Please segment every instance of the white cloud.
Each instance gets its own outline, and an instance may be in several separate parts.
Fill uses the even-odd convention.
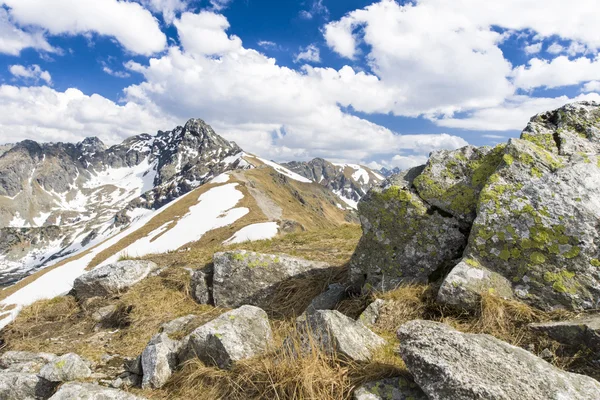
[[[130,77],[130,74],[128,72],[122,71],[116,71],[106,65],[104,65],[103,68],[103,72],[104,72],[109,75],[119,78],[126,78]]]
[[[32,48],[47,52],[55,52],[56,50],[49,44],[44,36],[43,32],[38,31],[30,32],[25,31],[15,26],[11,20],[7,12],[4,8],[0,7],[0,53],[3,53],[18,56],[22,50],[26,48]],[[0,6],[2,3],[0,0]]]
[[[233,0],[211,0],[209,1],[211,5],[213,10],[218,11],[220,11],[228,7],[229,5]]]
[[[218,55],[237,50],[241,48],[241,41],[236,35],[228,36],[226,31],[229,27],[229,23],[226,18],[222,15],[207,11],[203,11],[197,14],[189,13],[185,13],[177,20],[174,23],[177,29],[181,44],[187,51],[200,55]]]
[[[93,33],[113,37],[121,43],[124,48],[134,53],[148,55],[158,52],[164,49],[166,45],[166,37],[160,29],[158,22],[150,12],[137,3],[112,0],[0,0],[0,4],[4,4],[10,7],[10,16],[17,24],[37,26],[46,30],[53,35],[67,34],[74,35],[86,33]]]
[[[476,130],[498,131],[521,130],[525,127],[530,118],[535,115],[542,112],[560,107],[569,102],[586,100],[591,101],[600,101],[600,95],[595,93],[591,93],[578,96],[572,99],[567,96],[561,96],[554,98],[536,98],[525,96],[513,96],[507,100],[501,105],[472,112],[467,118],[446,118],[434,120],[436,124],[446,127]]]
[[[582,92],[588,93],[591,92],[595,92],[600,93],[600,81],[590,81],[585,84],[582,89]]]
[[[45,86],[27,87],[19,87],[7,85],[0,85],[0,130],[3,142],[16,142],[27,138],[39,141],[63,141],[76,142],[87,136],[97,136],[110,143],[118,142],[124,138],[144,132],[152,133],[160,129],[168,129],[175,126],[175,120],[163,116],[156,110],[131,103],[118,105],[99,95],[88,96],[76,89],[69,89],[63,92]]]
[[[574,85],[593,80],[600,80],[600,56],[592,60],[586,57],[582,57],[572,60],[565,56],[559,56],[550,61],[535,58],[530,60],[527,66],[518,66],[513,72],[514,82],[517,87],[525,89],[530,89],[538,87],[542,87],[553,88],[565,86]]]
[[[327,19],[329,16],[329,9],[323,4],[323,0],[313,0],[309,9],[307,10],[301,10],[299,14],[301,18],[309,20],[315,17],[320,15]]]
[[[188,6],[188,1],[180,0],[141,0],[141,3],[147,8],[156,13],[161,13],[166,23],[172,23],[178,13],[187,10]]]
[[[277,44],[275,42],[263,40],[256,43],[261,47],[267,49],[277,48]]]
[[[27,67],[22,65],[13,65],[9,67],[9,70],[14,77],[20,78],[37,83],[41,80],[47,82],[45,83],[51,85],[52,81],[50,73],[41,69],[39,65],[31,65]]]
[[[547,48],[547,52],[553,54],[559,54],[565,51],[565,48],[561,45],[557,43],[553,43]]]
[[[320,63],[321,61],[319,48],[314,44],[312,44],[300,49],[300,52],[295,55],[294,62],[297,63],[305,61],[315,63]]]
[[[540,52],[542,48],[543,44],[542,42],[538,42],[527,46],[524,49],[525,53],[528,54],[536,54]]]

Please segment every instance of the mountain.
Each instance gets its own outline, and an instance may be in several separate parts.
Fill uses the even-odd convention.
[[[384,167],[382,167],[379,171],[380,174],[387,178],[393,175],[395,175],[401,172],[401,169],[397,167],[396,167],[392,169],[391,170]]]
[[[373,187],[379,185],[385,179],[382,175],[364,166],[353,164],[338,164],[330,162],[320,158],[316,158],[308,162],[291,162],[282,164],[282,165],[299,174],[326,187],[332,191],[348,206],[355,209],[359,200]]]

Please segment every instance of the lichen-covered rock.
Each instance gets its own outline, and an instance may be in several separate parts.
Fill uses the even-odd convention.
[[[501,161],[504,145],[500,145],[495,148],[467,146],[460,149],[451,151],[445,150],[435,152],[431,154],[425,169],[414,181],[414,185],[420,197],[429,204],[438,208],[450,214],[462,222],[469,224],[474,220],[480,192]]]
[[[159,268],[155,263],[148,261],[127,260],[118,262],[97,268],[77,278],[74,282],[73,288],[78,299],[86,299],[94,297],[105,297],[122,292],[145,278]]]
[[[550,322],[531,324],[529,327],[535,331],[545,333],[553,339],[569,346],[579,346],[596,353],[600,353],[600,314],[597,313],[580,317],[572,320],[555,322]]]
[[[60,388],[49,400],[144,400],[146,399],[120,390],[104,387],[90,383],[73,382],[62,385]]]
[[[344,286],[338,283],[334,283],[336,284],[329,285],[328,290],[322,293],[312,300],[308,307],[306,311],[308,313],[318,310],[330,310],[335,308],[339,302],[340,302],[345,298],[346,294],[346,290]]]
[[[195,301],[201,304],[211,304],[212,300],[212,287],[208,283],[209,277],[212,278],[212,268],[209,270],[197,270],[193,272],[191,279],[190,286],[191,290],[191,294]]]
[[[91,375],[91,371],[87,363],[79,356],[73,353],[69,353],[56,358],[41,369],[39,375],[46,380],[53,382],[67,382],[86,378]]]
[[[367,306],[367,307],[360,315],[357,321],[368,327],[375,325],[379,319],[382,309],[386,302],[382,299],[377,299]]]
[[[589,377],[566,372],[555,367],[525,350],[508,344],[488,335],[467,334],[459,332],[444,324],[430,321],[413,320],[403,325],[398,331],[398,337],[400,341],[400,354],[416,382],[431,400],[471,400],[475,399],[502,400],[524,399],[537,400],[557,399],[588,400],[600,398],[600,383]]]
[[[14,372],[37,373],[42,367],[56,358],[56,355],[48,353],[38,353],[19,351],[8,351],[0,356],[0,368],[6,371]]]
[[[259,307],[268,307],[271,303],[273,294],[281,283],[286,280],[321,273],[325,274],[328,269],[328,265],[324,263],[305,260],[282,255],[262,254],[241,250],[214,254],[213,298],[215,306],[233,308],[245,305],[253,305]]]
[[[11,372],[0,372],[0,399],[5,400],[46,400],[51,396],[57,384],[48,381],[38,375],[29,373]]]
[[[476,260],[484,267],[503,276],[512,282],[515,293],[518,297],[540,308],[590,309],[596,307],[600,298],[600,275],[598,271],[600,251],[600,171],[597,156],[593,161],[580,156],[568,158],[559,156],[527,140],[512,139],[506,148],[502,162],[481,193],[476,218],[470,234],[469,243],[464,255],[464,260]]]
[[[404,179],[396,186],[393,176],[384,186],[372,189],[359,203],[358,208],[363,230],[363,234],[350,265],[351,278],[354,284],[362,284],[366,290],[392,290],[402,283],[427,283],[431,276],[452,265],[452,261],[461,256],[466,243],[466,236],[462,233],[457,219],[443,215],[423,202],[415,192],[402,187]]]
[[[369,361],[372,357],[373,351],[385,344],[385,340],[377,335],[360,323],[334,310],[319,310],[307,315],[305,326],[299,326],[302,333],[303,348],[309,350],[311,343],[310,335],[316,342],[323,352],[331,356],[336,355],[350,360],[364,362]]]
[[[507,299],[513,298],[512,284],[505,277],[482,266],[478,261],[471,259],[467,259],[455,266],[444,280],[439,290],[437,298],[438,302],[465,309],[475,309],[480,303],[482,293],[491,294]]]
[[[359,387],[354,393],[354,400],[428,400],[428,399],[424,392],[413,382],[403,377],[397,377],[366,383]]]
[[[166,333],[162,333],[154,336],[150,341],[142,353],[141,358],[141,368],[143,373],[142,388],[161,388],[168,380],[171,376],[178,363],[178,354],[181,344],[177,341],[170,339]]]
[[[228,312],[195,330],[188,336],[182,340],[182,345],[179,360],[184,361],[196,356],[207,365],[215,365],[222,369],[230,368],[235,362],[257,356],[266,352],[273,346],[273,335],[267,315],[262,309],[254,306],[246,305]]]

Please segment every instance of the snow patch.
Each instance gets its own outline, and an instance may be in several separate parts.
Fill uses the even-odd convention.
[[[341,191],[333,191],[337,196],[351,208],[353,209],[357,209],[358,202],[348,198],[344,196],[343,192]]]
[[[229,174],[225,173],[219,175],[208,182],[211,184],[217,184],[224,183],[228,182],[230,177]]]
[[[16,212],[8,226],[12,228],[24,228],[29,227],[29,225],[25,219],[21,217],[20,213]]]
[[[312,183],[312,181],[286,168],[285,168],[278,164],[273,162],[259,157],[254,157],[256,158],[265,164],[273,168],[279,173],[284,175],[294,180],[305,183]]]
[[[279,228],[277,222],[268,222],[264,223],[260,223],[249,225],[241,229],[237,232],[230,238],[222,244],[232,244],[241,243],[249,241],[253,241],[270,239],[276,236]]]

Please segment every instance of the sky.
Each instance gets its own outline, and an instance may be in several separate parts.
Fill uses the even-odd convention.
[[[0,143],[14,143],[28,138],[41,142],[76,142],[93,135],[113,145],[132,135],[170,130],[192,118],[202,118],[224,137],[237,143],[246,150],[277,161],[306,160],[319,156],[337,162],[361,163],[375,168],[408,167],[425,162],[430,151],[458,148],[467,145],[494,145],[517,136],[534,114],[580,100],[600,101],[600,29],[600,4],[595,0],[415,0],[411,1],[317,0],[0,0]]]

